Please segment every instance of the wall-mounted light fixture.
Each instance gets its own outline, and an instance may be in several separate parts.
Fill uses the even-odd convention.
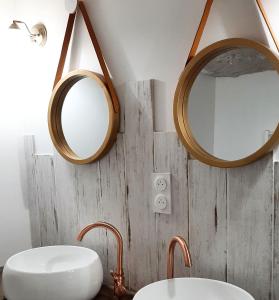
[[[34,25],[30,30],[29,28],[25,22],[17,20],[13,20],[12,24],[9,27],[9,29],[12,29],[21,30],[22,28],[27,31],[30,38],[32,42],[36,43],[38,45],[43,46],[46,44],[47,38],[47,32],[46,27],[42,24],[41,23]]]

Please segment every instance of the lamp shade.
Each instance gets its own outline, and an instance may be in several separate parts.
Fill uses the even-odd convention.
[[[20,29],[20,28],[17,23],[13,21],[11,25],[10,24],[9,29],[18,29],[16,30]]]

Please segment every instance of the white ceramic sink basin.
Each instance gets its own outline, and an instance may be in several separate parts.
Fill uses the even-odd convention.
[[[17,254],[13,256],[9,259],[4,267],[3,276],[3,288],[5,297],[9,300],[92,300],[100,290],[103,280],[103,268],[98,254],[94,251],[87,248],[71,246],[51,246],[31,249]]]
[[[134,300],[187,300],[247,300],[255,300],[252,296],[242,289],[230,284],[224,282],[207,279],[193,278],[174,278],[176,279],[167,280],[156,282],[147,286],[143,288],[135,295]]]

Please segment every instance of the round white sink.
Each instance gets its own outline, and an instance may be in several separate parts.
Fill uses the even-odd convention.
[[[165,280],[153,283],[143,288],[135,295],[134,300],[151,300],[149,299],[158,300],[206,300],[255,300],[251,295],[242,289],[231,284],[219,281],[207,279],[195,278],[174,278],[176,279]]]
[[[51,246],[31,249],[17,254],[8,259],[3,271],[3,288],[5,297],[9,300],[92,300],[100,290],[103,280],[103,268],[98,254],[94,251],[87,248],[71,246]]]

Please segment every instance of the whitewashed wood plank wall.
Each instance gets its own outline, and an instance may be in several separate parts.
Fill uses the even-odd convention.
[[[194,160],[188,160],[188,155],[174,132],[162,133],[153,132],[152,81],[128,83],[122,90],[124,110],[122,116],[121,132],[112,150],[100,161],[92,165],[76,166],[65,161],[56,153],[52,155],[37,155],[33,136],[25,136],[25,153],[27,168],[27,180],[29,188],[28,201],[30,208],[31,225],[33,246],[60,244],[80,244],[75,240],[78,233],[86,224],[102,220],[108,221],[120,229],[124,239],[124,268],[129,288],[136,290],[153,281],[166,278],[166,257],[167,247],[171,237],[177,234],[185,236],[192,254],[193,266],[190,271],[184,267],[181,256],[178,250],[176,254],[175,275],[205,277],[227,281],[244,288],[259,300],[279,299],[279,238],[278,204],[279,186],[278,182],[279,170],[278,164],[274,166],[271,154],[259,161],[246,167],[229,170],[210,167]],[[160,215],[152,213],[151,184],[151,172],[170,172],[172,177],[172,193],[173,211],[171,215]],[[93,248],[100,254],[104,267],[106,283],[111,283],[109,272],[116,265],[116,243],[110,234],[101,229],[90,232],[81,244]]]

